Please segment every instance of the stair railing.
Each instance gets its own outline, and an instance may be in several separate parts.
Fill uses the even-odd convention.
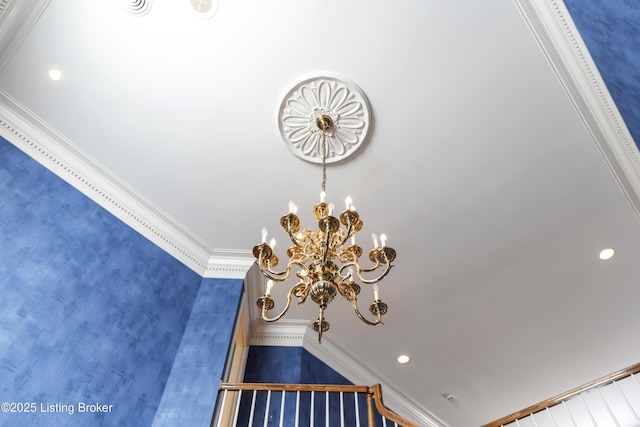
[[[640,381],[637,374],[640,373],[640,362],[627,368],[618,371],[526,408],[484,425],[481,427],[506,427],[532,425],[540,427],[549,426],[580,426],[585,425],[594,426],[640,426]]]
[[[221,383],[219,388],[218,405],[212,427],[294,426],[367,427],[418,427],[418,425],[399,416],[384,406],[381,386],[377,384],[373,386],[306,384],[229,383],[228,383]]]

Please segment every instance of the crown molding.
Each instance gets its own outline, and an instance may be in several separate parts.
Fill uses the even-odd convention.
[[[0,0],[0,70],[2,70],[14,53],[20,46],[49,4],[51,0]]]
[[[635,212],[640,218],[640,153],[598,70],[565,5],[561,0],[514,0],[517,6],[593,139]]]
[[[187,229],[131,188],[57,131],[20,104],[4,91],[0,90],[0,135],[55,174],[194,271],[204,277],[229,278],[244,278],[253,261],[249,251],[210,248]]]
[[[301,320],[281,319],[275,324],[267,324],[264,322],[251,331],[250,340],[250,345],[259,346],[273,346],[296,347],[304,347],[303,343],[307,332],[309,322]]]
[[[255,258],[249,250],[219,249],[214,249],[210,256],[202,276],[208,278],[222,278],[245,279],[250,268],[255,262]]]

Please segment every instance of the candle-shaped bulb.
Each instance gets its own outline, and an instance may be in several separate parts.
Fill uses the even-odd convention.
[[[386,234],[381,234],[380,237],[381,246],[384,247],[386,247],[386,244],[387,238]]]
[[[377,284],[375,284],[373,285],[374,293],[374,299],[375,301],[379,301],[380,300],[379,295],[379,288]]]
[[[347,198],[345,200],[346,208],[344,209],[348,210],[352,209],[352,204],[351,206],[352,200],[353,199],[349,196],[347,196]]]
[[[266,287],[265,297],[266,296],[270,296],[271,292],[272,289],[274,284],[273,280],[268,280]]]
[[[276,245],[276,239],[274,238],[273,237],[270,241],[269,246],[272,248],[270,249],[274,249]]]
[[[332,216],[333,215],[333,211],[335,207],[332,202],[331,204],[330,202],[329,207],[329,216]]]
[[[320,196],[321,203],[325,203],[326,201],[326,193],[323,189],[323,191],[321,191]]]
[[[293,201],[290,200],[289,203],[289,211],[290,215],[291,213],[295,214],[297,212],[297,208]]]
[[[355,239],[355,235],[356,234],[352,235],[351,240],[351,245],[354,246],[355,246],[356,242]]]
[[[263,228],[261,233],[262,237],[262,243],[266,243],[266,241],[268,233],[266,228]]]
[[[374,247],[374,248],[378,248],[379,246],[378,239],[375,233],[371,233],[373,234],[371,236],[373,241]]]

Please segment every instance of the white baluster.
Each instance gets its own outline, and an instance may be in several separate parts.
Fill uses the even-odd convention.
[[[325,393],[325,426],[328,427],[329,427],[329,393],[327,390]]]
[[[267,400],[265,405],[264,418],[263,427],[268,427],[269,414],[270,404],[271,394],[271,390],[267,390]]]
[[[234,421],[233,425],[236,426],[238,421],[240,405],[241,402],[242,390],[239,390],[237,398],[235,413],[234,417]]]
[[[222,420],[224,412],[225,404],[227,395],[227,391],[226,388],[223,392],[223,395],[220,407],[219,408],[218,418],[217,427],[221,427]]]
[[[253,392],[252,402],[251,405],[249,421],[248,425],[251,426],[253,425],[253,420],[254,416],[255,406],[257,392],[255,389]]]
[[[312,389],[311,394],[311,399],[310,418],[310,427],[314,427],[314,402],[314,392]]]
[[[358,393],[356,392],[354,393],[355,411],[356,423],[356,427],[361,427],[360,424],[359,410]]]
[[[340,426],[343,427],[344,427],[344,399],[343,392],[340,392]]]
[[[295,427],[298,427],[299,425],[299,413],[300,395],[300,391],[297,391],[296,394],[296,408],[295,423]]]
[[[285,401],[286,391],[283,390],[282,392],[281,405],[280,412],[280,416],[279,427],[283,427],[284,415],[285,405]]]

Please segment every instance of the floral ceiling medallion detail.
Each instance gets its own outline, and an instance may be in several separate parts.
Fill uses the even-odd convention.
[[[282,137],[292,153],[304,160],[315,163],[322,163],[322,133],[315,122],[319,116],[326,115],[330,117],[334,125],[326,134],[327,152],[326,163],[333,163],[343,160],[353,154],[366,141],[370,123],[370,110],[368,102],[362,90],[352,82],[331,76],[320,76],[305,79],[293,86],[284,97],[279,110],[279,126]]]

